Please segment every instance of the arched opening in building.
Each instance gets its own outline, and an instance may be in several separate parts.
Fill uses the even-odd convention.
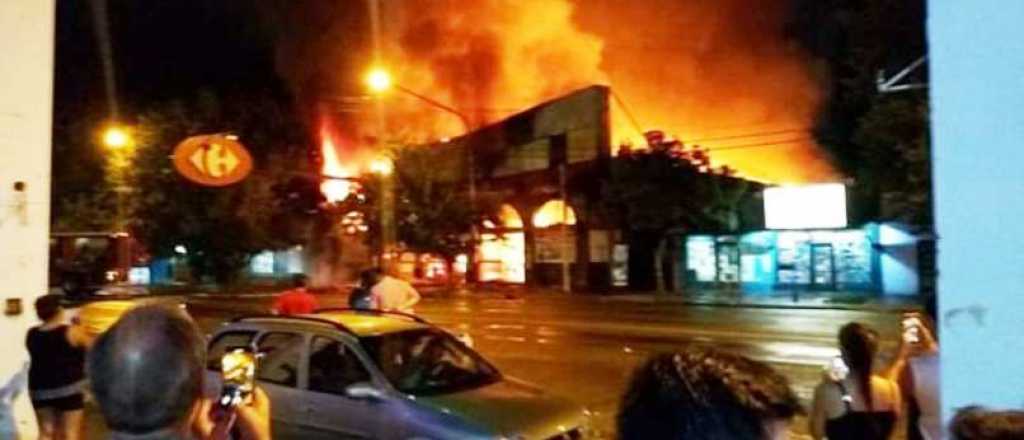
[[[542,272],[548,267],[559,264],[564,260],[569,263],[575,263],[576,257],[576,228],[577,218],[574,210],[561,199],[553,199],[546,202],[534,212],[531,220],[534,227],[534,261],[539,265]],[[539,273],[541,280],[552,278]]]
[[[481,241],[478,249],[479,261],[479,280],[486,282],[522,283],[526,282],[526,255],[525,235],[523,231],[524,222],[516,209],[510,205],[506,204],[500,207],[497,217],[499,225],[492,222],[485,222],[485,229],[481,235]]]
[[[534,214],[532,219],[532,223],[535,228],[547,228],[553,226],[565,224],[570,226],[576,224],[576,216],[574,211],[571,206],[567,206],[563,200],[559,199],[552,199],[543,204]]]

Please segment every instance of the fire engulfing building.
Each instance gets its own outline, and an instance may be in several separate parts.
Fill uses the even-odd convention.
[[[476,257],[481,282],[526,283],[537,286],[559,286],[568,275],[574,290],[603,291],[618,288],[653,289],[656,267],[653,250],[657,243],[611,219],[602,202],[602,183],[608,175],[612,151],[609,115],[609,87],[592,86],[537,106],[438,146],[452,179],[468,181],[467,170],[473,170],[477,195],[497,206],[497,221],[486,225]],[[731,232],[691,230],[671,241],[662,274],[668,287],[677,292],[726,289],[752,294],[801,291],[915,294],[920,289],[917,268],[917,238],[898,225],[873,223],[848,228],[845,190],[842,184],[813,185],[800,190],[754,186],[737,206]],[[737,179],[709,172],[706,179]]]
[[[467,181],[470,170],[476,176],[475,189],[478,198],[488,200],[497,207],[496,222],[488,222],[481,232],[481,243],[476,254],[480,281],[558,286],[562,284],[563,274],[567,272],[573,288],[593,290],[613,285],[613,270],[616,262],[615,247],[622,235],[610,227],[598,216],[599,178],[611,152],[609,117],[609,88],[601,86],[592,86],[534,107],[439,146],[452,179]]]
[[[524,111],[436,147],[444,167],[455,181],[468,182],[469,169],[475,177],[475,191],[479,200],[487,200],[487,206],[495,206],[497,221],[485,225],[476,257],[480,282],[528,283],[535,286],[562,286],[567,276],[574,290],[603,291],[618,288],[647,288],[653,286],[655,266],[652,261],[654,245],[622,228],[602,200],[602,186],[607,180],[612,154],[610,114],[610,88],[602,86],[591,86]],[[736,179],[707,173],[707,179]]]

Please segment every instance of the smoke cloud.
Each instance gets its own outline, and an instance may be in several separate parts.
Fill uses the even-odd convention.
[[[658,129],[683,140],[710,148],[715,162],[739,169],[743,175],[781,183],[835,179],[836,175],[809,132],[823,96],[813,59],[784,34],[790,0],[718,0],[714,2],[667,0],[381,0],[383,61],[393,70],[396,82],[457,109],[469,117],[471,125],[481,125],[593,83],[608,84],[625,105],[613,105],[613,135],[618,142],[638,138],[641,130]],[[278,63],[287,78],[306,94],[359,94],[358,72],[372,60],[364,1],[351,0],[330,8],[327,2],[291,1],[291,32],[283,34]],[[465,132],[460,119],[399,92],[384,97],[387,110],[386,134],[404,140],[432,140]],[[338,128],[354,140],[375,129],[374,112],[341,108]],[[624,114],[626,109],[637,119],[635,125]]]

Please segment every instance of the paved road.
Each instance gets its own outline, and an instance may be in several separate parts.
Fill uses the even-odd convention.
[[[573,398],[597,413],[598,426],[606,432],[611,430],[618,400],[633,368],[651,353],[669,351],[689,343],[712,345],[769,362],[790,378],[797,392],[805,402],[809,401],[813,387],[821,377],[821,367],[837,354],[834,339],[839,327],[850,321],[864,322],[878,329],[883,337],[883,356],[894,351],[900,318],[895,313],[828,310],[765,309],[692,306],[671,302],[585,296],[546,295],[504,296],[491,294],[427,298],[416,308],[419,314],[446,328],[467,332],[475,339],[476,348],[507,374],[540,384],[554,392]],[[209,330],[225,319],[241,314],[265,311],[270,299],[265,298],[200,298],[189,301],[189,309],[203,328]],[[323,297],[324,306],[345,305],[345,297]],[[794,429],[794,438],[801,438],[807,430],[802,419]]]

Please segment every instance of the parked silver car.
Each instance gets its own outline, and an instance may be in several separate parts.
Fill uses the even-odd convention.
[[[328,439],[351,438],[374,439],[576,439],[584,437],[589,417],[583,408],[564,399],[554,397],[535,386],[503,376],[480,355],[447,332],[416,317],[399,314],[346,310],[331,310],[303,316],[267,316],[240,318],[225,325],[212,336],[209,346],[209,394],[219,391],[219,361],[225,350],[242,346],[254,347],[261,356],[257,375],[260,385],[271,397],[274,438],[279,439]]]

